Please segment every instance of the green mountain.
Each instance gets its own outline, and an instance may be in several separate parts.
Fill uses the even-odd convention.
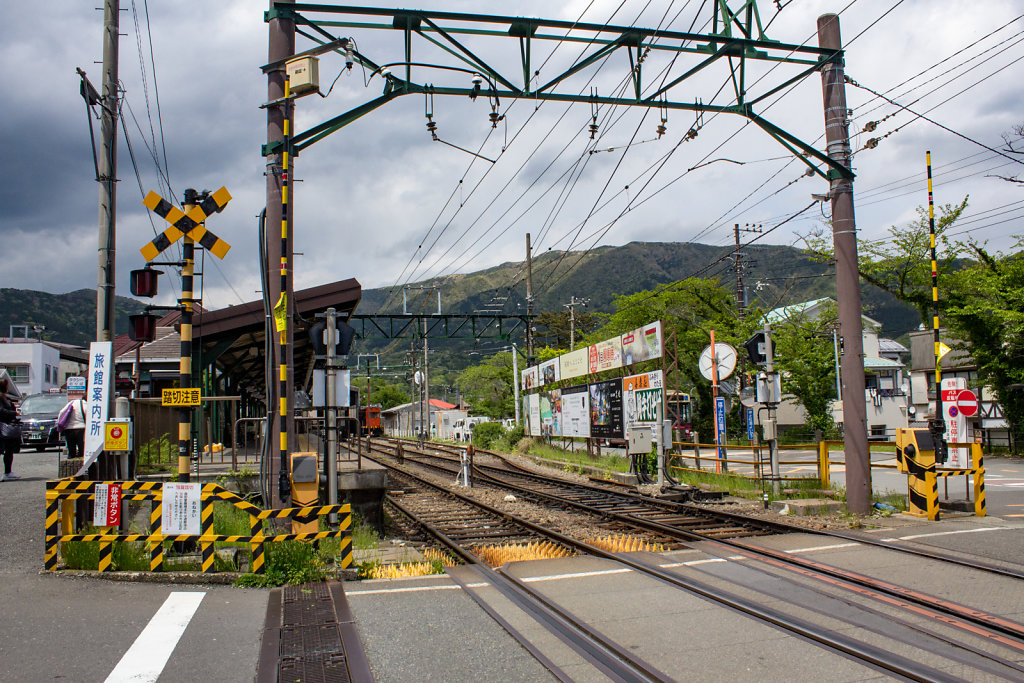
[[[588,298],[590,312],[611,312],[615,296],[653,289],[691,276],[715,278],[732,291],[736,285],[736,267],[731,255],[733,247],[671,242],[634,242],[621,246],[600,247],[587,252],[544,252],[533,259],[534,312],[563,311],[571,297]],[[764,244],[745,247],[741,258],[743,283],[749,305],[770,308],[827,296],[835,297],[834,268],[811,260],[802,250],[788,246]],[[432,313],[437,311],[437,294],[428,287],[439,285],[443,313],[471,313],[477,311],[526,312],[525,262],[509,262],[484,270],[413,283],[407,293],[409,313]],[[920,321],[915,310],[874,287],[864,284],[862,291],[864,314],[881,322],[884,336],[895,338],[917,328]],[[403,302],[401,287],[391,290],[385,288],[364,290],[358,313],[401,313]]]
[[[87,289],[61,294],[54,294],[43,292],[10,288],[0,288],[0,336],[7,336],[11,325],[43,325],[46,329],[42,333],[42,339],[88,347],[90,341],[96,340],[96,290]],[[145,304],[134,299],[117,296],[115,302],[116,313],[115,324],[116,334],[128,333],[128,316],[142,311]]]

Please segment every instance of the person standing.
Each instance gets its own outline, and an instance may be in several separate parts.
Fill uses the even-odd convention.
[[[12,473],[14,454],[20,450],[21,440],[21,431],[17,406],[12,397],[16,395],[12,390],[12,382],[6,375],[0,378],[0,452],[2,452],[3,467],[4,471],[0,478],[0,482],[5,481],[18,480],[19,476]]]
[[[58,429],[62,430],[68,450],[68,459],[84,457],[84,434],[86,425],[85,412],[84,393],[76,392],[69,392],[69,401],[61,411],[58,417],[57,423]]]

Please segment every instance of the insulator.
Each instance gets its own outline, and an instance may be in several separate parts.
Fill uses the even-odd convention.
[[[692,140],[698,136],[698,132],[696,128],[690,128],[686,134],[686,140]]]
[[[660,124],[657,127],[657,135],[660,139],[667,131],[666,123],[666,119],[662,119]]]
[[[426,125],[426,129],[430,132],[433,139],[437,141],[436,129],[437,131],[437,124],[433,120],[428,118]]]
[[[870,121],[864,126],[863,131],[866,132],[872,132],[876,130],[878,123],[877,121]]]
[[[492,111],[489,115],[489,119],[492,124],[492,128],[496,128],[498,122],[502,119],[496,111]]]
[[[873,149],[877,147],[880,141],[880,138],[871,138],[864,144],[865,148],[869,149]]]
[[[596,116],[590,126],[589,124],[590,139],[594,140],[597,133],[599,129],[599,125],[596,121]]]

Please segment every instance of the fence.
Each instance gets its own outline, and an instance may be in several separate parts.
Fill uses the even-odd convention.
[[[770,453],[767,445],[756,446],[707,444],[686,442],[673,442],[673,453],[669,454],[669,465],[672,469],[705,472],[725,473],[735,476],[757,479],[771,477]],[[780,466],[790,465],[807,466],[808,460],[786,460],[781,454],[787,451],[813,451],[818,447],[814,444],[798,444],[794,445],[778,445]],[[811,478],[823,479],[820,469],[814,476],[803,475],[785,476],[780,474],[779,480],[805,480]],[[752,474],[730,471],[732,465],[748,466],[754,469]],[[730,448],[749,452],[749,457],[728,454]],[[823,486],[827,487],[827,473],[825,473]],[[722,451],[722,458],[718,453],[719,447]],[[682,452],[688,449],[692,452],[688,454]],[[692,460],[692,466],[687,462]]]
[[[200,485],[200,534],[163,534],[163,483],[141,481],[103,482],[67,479],[46,482],[46,516],[44,540],[44,570],[56,570],[60,544],[64,542],[97,542],[99,546],[99,571],[112,571],[112,551],[114,542],[145,542],[150,550],[150,571],[164,571],[164,542],[195,541],[200,545],[202,573],[214,572],[214,543],[249,543],[252,554],[251,572],[264,573],[264,550],[267,543],[296,540],[313,541],[329,538],[341,538],[341,568],[352,566],[351,515],[350,505],[311,506],[264,510],[217,484],[209,483]],[[105,527],[103,532],[92,534],[74,534],[75,500],[95,500],[96,484],[118,484],[121,488],[121,502],[151,502],[150,527],[148,534],[121,534],[113,527]],[[309,522],[331,514],[339,514],[339,528],[335,530],[271,535],[264,535],[264,519],[291,519],[298,522]],[[213,533],[213,511],[215,502],[226,502],[249,515],[250,535],[226,535]]]

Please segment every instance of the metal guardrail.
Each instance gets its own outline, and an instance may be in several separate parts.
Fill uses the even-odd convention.
[[[352,566],[351,505],[312,506],[265,510],[214,483],[203,484],[201,489],[200,534],[163,534],[162,529],[163,483],[138,481],[103,482],[67,479],[46,482],[46,515],[44,541],[44,570],[56,570],[60,544],[64,542],[97,542],[99,546],[99,572],[112,571],[113,542],[144,542],[150,547],[150,571],[164,571],[164,542],[197,541],[201,547],[203,573],[214,572],[214,542],[249,543],[252,554],[251,571],[256,574],[265,572],[264,551],[266,543],[296,540],[313,541],[328,538],[341,538],[341,568]],[[91,534],[74,534],[74,501],[84,499],[95,500],[96,484],[116,484],[121,486],[121,501],[147,501],[151,503],[150,530],[145,534],[120,534],[112,527],[104,527],[104,532]],[[286,534],[264,535],[263,520],[288,518],[300,522],[309,522],[331,514],[339,515],[339,528],[335,530]],[[248,514],[250,521],[250,535],[226,535],[213,533],[214,502],[226,502]]]

